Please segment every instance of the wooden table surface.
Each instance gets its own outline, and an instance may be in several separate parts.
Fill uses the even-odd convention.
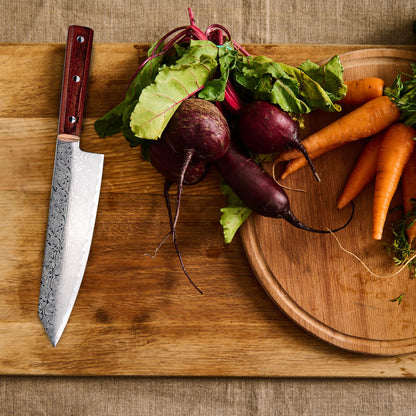
[[[84,150],[105,154],[105,165],[95,232],[88,265],[77,301],[61,341],[55,350],[50,344],[37,317],[37,306],[48,204],[53,162],[64,48],[64,44],[2,44],[0,48],[1,74],[0,111],[0,234],[5,236],[0,243],[0,262],[3,272],[0,281],[0,372],[4,374],[102,375],[295,376],[415,377],[415,355],[378,358],[346,352],[313,337],[302,330],[278,310],[259,285],[248,264],[238,237],[228,247],[223,244],[218,211],[224,204],[215,168],[199,186],[185,188],[178,228],[178,238],[187,270],[205,294],[199,295],[182,274],[171,241],[166,242],[155,258],[145,255],[152,253],[169,228],[163,197],[163,180],[148,163],[141,161],[138,149],[131,149],[121,135],[101,140],[94,132],[93,122],[120,101],[129,78],[143,57],[147,46],[139,44],[95,44],[93,52],[81,145]],[[339,53],[364,48],[358,45],[308,45],[252,45],[246,45],[252,54],[263,54],[277,60],[296,65],[306,59],[318,61]]]

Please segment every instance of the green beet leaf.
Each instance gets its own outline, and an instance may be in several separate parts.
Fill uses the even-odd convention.
[[[136,105],[130,116],[130,128],[137,137],[148,140],[157,140],[180,104],[203,88],[206,82],[213,77],[217,66],[217,59],[218,48],[210,41],[191,41],[187,49],[174,65],[161,67],[153,83],[144,88]]]
[[[150,59],[136,75],[129,85],[123,100],[106,114],[95,122],[94,126],[97,133],[100,137],[108,137],[116,134],[122,132],[131,145],[135,146],[139,144],[136,140],[132,140],[132,134],[129,127],[125,123],[126,114],[130,117],[132,101],[133,102],[138,99],[143,89],[153,82],[164,57],[161,55]],[[148,57],[152,53],[154,46],[153,44],[148,51]]]
[[[220,210],[222,214],[220,219],[220,223],[223,229],[224,239],[225,243],[228,244],[232,241],[235,235],[239,228],[246,220],[250,215],[252,211],[244,205],[242,201],[238,198],[230,187],[223,181],[221,181],[221,189],[226,198],[227,202],[227,207],[221,208]]]
[[[216,101],[223,102],[225,95],[225,91],[229,78],[230,72],[234,67],[239,52],[233,48],[231,42],[227,42],[225,45],[217,45],[218,51],[218,55],[217,60],[218,60],[220,76],[207,81],[203,89],[198,95],[199,98],[211,101]]]
[[[274,61],[264,56],[255,57],[240,57],[234,68],[233,77],[238,84],[251,92],[254,99],[266,100],[277,105],[284,111],[299,114],[305,114],[317,109],[323,109],[327,111],[340,111],[341,107],[333,102],[343,97],[346,92],[346,87],[342,80],[343,68],[337,56],[333,58],[323,67],[308,61],[298,68]]]
[[[309,108],[309,112],[318,109],[322,109],[328,111],[341,111],[341,106],[333,102],[326,91],[319,83],[315,81],[306,73],[299,69],[282,64],[282,66],[288,74],[290,74],[299,84],[299,97]]]
[[[331,100],[335,102],[341,100],[345,95],[347,91],[347,87],[343,81],[343,74],[344,70],[338,55],[335,55],[325,64],[321,66],[308,60],[301,64],[299,68],[324,89]]]

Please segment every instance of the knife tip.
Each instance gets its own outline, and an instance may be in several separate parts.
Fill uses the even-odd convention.
[[[43,312],[44,311],[39,308],[38,315],[46,333],[46,334],[50,341],[53,347],[57,347],[56,346],[62,335],[66,322],[59,324],[55,321],[51,321],[49,317]]]
[[[45,328],[46,330],[46,334],[48,337],[53,347],[56,347],[60,338],[62,334],[62,330],[61,332],[57,332],[54,328]]]
[[[56,347],[59,341],[60,337],[60,335],[58,334],[48,334],[49,339],[53,347]]]

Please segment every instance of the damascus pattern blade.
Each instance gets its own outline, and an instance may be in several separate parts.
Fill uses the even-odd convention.
[[[62,141],[58,139],[57,144],[49,211],[39,302],[38,313],[46,332],[52,343],[55,347],[60,338],[71,313],[82,281],[88,258],[93,234],[101,186],[104,155],[85,152],[79,149],[79,141],[71,142]]]

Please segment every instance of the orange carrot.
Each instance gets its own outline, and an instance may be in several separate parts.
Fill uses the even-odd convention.
[[[407,215],[415,207],[411,200],[416,200],[416,151],[414,150],[411,156],[404,169],[402,177],[402,186],[403,200],[404,210]],[[408,239],[410,245],[416,236],[416,222],[408,227],[406,231]],[[416,219],[412,215],[409,219],[410,223]]]
[[[383,230],[388,210],[390,203],[399,183],[403,171],[414,149],[415,145],[416,130],[413,128],[402,123],[395,123],[386,132],[383,138],[380,148],[378,157],[374,196],[373,203],[373,231],[372,235],[373,239],[378,240],[382,239]]]
[[[337,208],[341,209],[350,203],[362,190],[375,176],[377,171],[377,164],[379,151],[384,134],[384,131],[372,136],[363,149],[349,177],[337,204]]]
[[[347,92],[343,99],[337,103],[341,104],[361,105],[373,99],[383,95],[385,83],[383,79],[376,77],[369,77],[348,81],[343,81],[347,86]]]
[[[381,96],[366,103],[306,138],[302,143],[308,152],[310,153],[319,149],[331,146],[338,143],[355,141],[356,140],[369,137],[383,130],[395,122],[399,120],[400,112],[396,105],[386,96]],[[278,158],[279,161],[288,160],[301,156],[301,153],[294,149],[281,153]]]
[[[297,171],[308,164],[307,160],[302,156],[291,160],[287,165],[284,171],[279,178],[284,179],[291,174]],[[324,148],[322,148],[308,154],[311,160],[312,160],[322,155],[343,145],[345,143],[338,143],[334,145]],[[277,158],[276,163],[279,162]]]

